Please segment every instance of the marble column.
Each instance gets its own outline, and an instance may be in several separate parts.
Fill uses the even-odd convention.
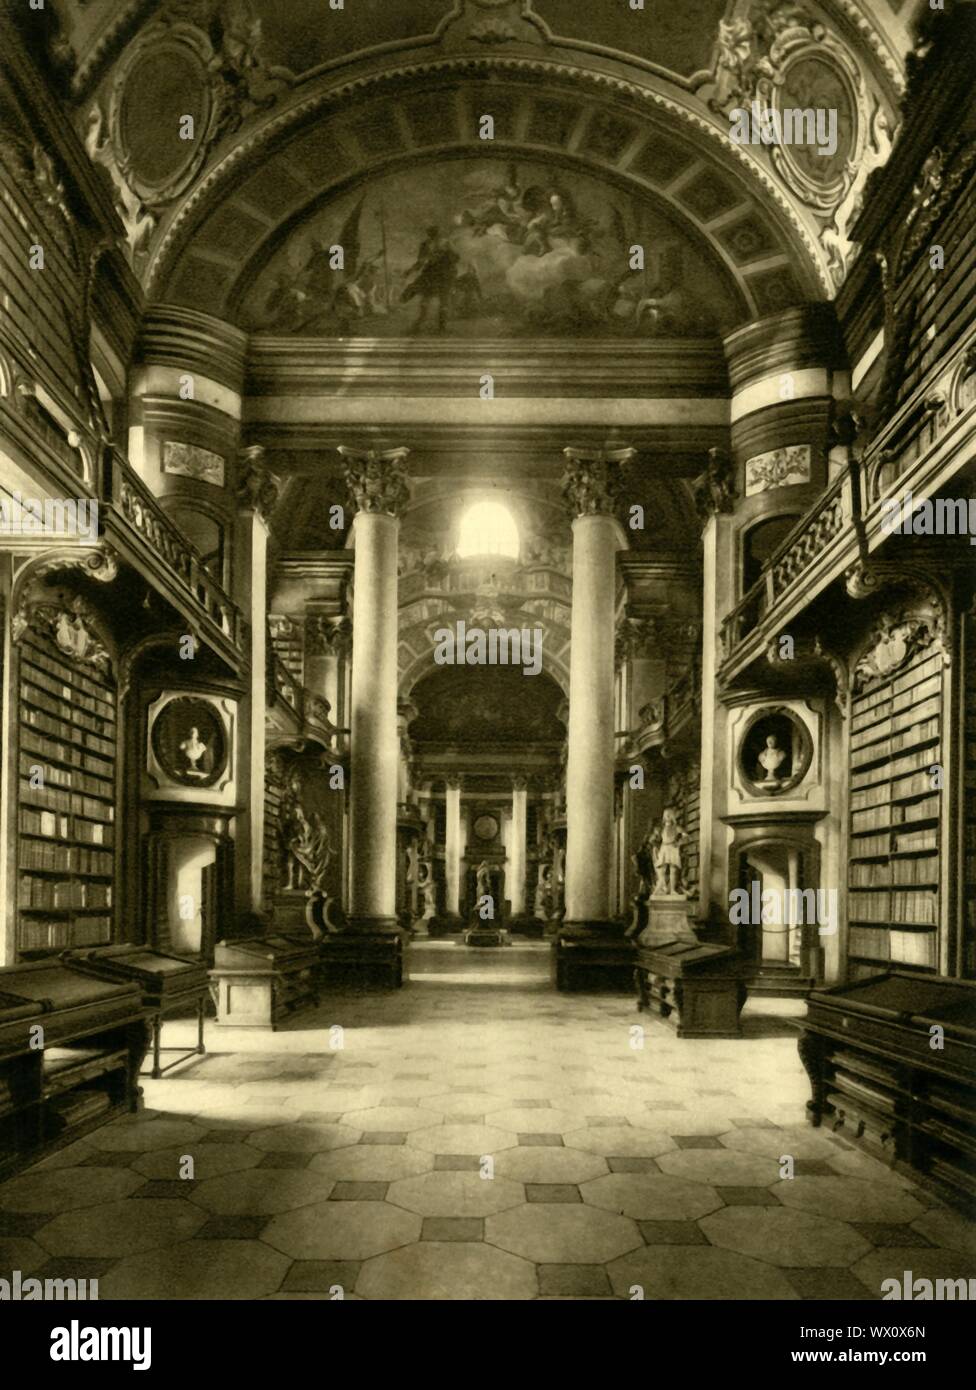
[[[446,878],[445,912],[448,917],[456,917],[460,915],[461,869],[461,792],[462,780],[460,776],[450,775],[446,780],[445,874]]]
[[[573,577],[568,745],[566,780],[567,838],[565,876],[565,928],[568,934],[610,930],[614,833],[614,729],[616,552],[627,544],[614,512],[621,466],[635,455],[632,449],[589,451],[567,449],[563,493],[573,512]]]
[[[350,728],[350,859],[349,928],[366,933],[391,934],[396,930],[396,834],[399,750],[397,723],[397,553],[400,509],[410,496],[404,461],[409,451],[402,448],[383,453],[340,448],[351,498],[357,511],[352,528],[355,560]]]
[[[511,915],[515,918],[525,913],[526,836],[527,812],[527,780],[525,776],[517,775],[512,778],[512,824],[508,880],[507,884]]]
[[[243,612],[250,636],[248,686],[239,708],[240,797],[245,813],[238,817],[235,833],[235,886],[238,911],[260,912],[263,905],[265,725],[267,690],[267,579],[268,517],[279,496],[279,480],[266,469],[263,446],[251,446],[239,452],[237,467],[237,489],[238,511],[235,532],[234,597]]]

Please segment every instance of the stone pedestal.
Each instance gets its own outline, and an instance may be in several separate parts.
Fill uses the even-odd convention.
[[[698,943],[698,938],[691,924],[692,904],[685,898],[679,895],[669,896],[661,895],[647,900],[647,922],[638,938],[638,944],[643,947],[659,946],[669,942]]]

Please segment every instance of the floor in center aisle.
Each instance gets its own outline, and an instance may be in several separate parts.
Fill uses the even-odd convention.
[[[449,942],[415,942],[409,949],[410,982],[398,993],[337,994],[272,1035],[208,1028],[209,1055],[145,1086],[147,1112],[114,1122],[0,1186],[0,1274],[98,1278],[100,1298],[282,1298],[447,1299],[621,1298],[678,1299],[877,1299],[882,1279],[976,1277],[974,1227],[908,1181],[803,1118],[808,1087],[787,1017],[804,1006],[761,998],[747,1005],[743,1041],[680,1041],[664,1023],[637,1014],[627,995],[555,994],[542,942],[479,951]],[[781,1156],[792,1155],[794,1177],[781,1179]],[[166,1042],[180,1041],[180,1023],[168,1026]]]

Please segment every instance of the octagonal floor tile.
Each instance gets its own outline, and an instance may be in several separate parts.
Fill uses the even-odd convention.
[[[254,1147],[240,1142],[217,1143],[200,1142],[191,1144],[187,1149],[172,1149],[142,1154],[132,1162],[131,1167],[134,1172],[155,1180],[180,1180],[183,1174],[185,1157],[193,1159],[192,1180],[199,1181],[252,1168],[261,1162],[261,1152]]]
[[[887,1223],[910,1222],[921,1216],[925,1209],[910,1193],[894,1185],[887,1186],[848,1177],[805,1176],[779,1182],[769,1189],[786,1207],[797,1208],[846,1221]]]
[[[263,1297],[278,1290],[290,1265],[287,1257],[254,1240],[200,1240],[177,1243],[160,1250],[128,1257],[120,1261],[99,1283],[100,1299],[250,1300]]]
[[[0,1186],[0,1210],[25,1213],[58,1213],[121,1200],[144,1184],[143,1177],[127,1168],[97,1167],[81,1167],[23,1173]]]
[[[581,1204],[532,1204],[486,1218],[485,1241],[538,1263],[575,1264],[597,1264],[611,1260],[643,1243],[635,1223],[624,1216]]]
[[[691,1180],[719,1186],[744,1186],[763,1187],[779,1179],[779,1165],[774,1159],[720,1149],[689,1149],[662,1155],[657,1162],[663,1171]]]
[[[10,1279],[14,1271],[18,1270],[25,1275],[30,1274],[37,1270],[50,1259],[50,1253],[28,1237],[0,1236],[0,1277]]]
[[[229,1174],[204,1181],[196,1185],[192,1193],[192,1200],[209,1211],[222,1214],[274,1214],[327,1200],[334,1185],[333,1180],[322,1174],[306,1170],[272,1169],[261,1168]]]
[[[372,1300],[531,1300],[537,1293],[536,1273],[532,1263],[482,1243],[428,1241],[411,1245],[366,1261],[356,1283],[356,1293]]]
[[[853,1265],[852,1272],[869,1291],[881,1300],[886,1292],[882,1287],[885,1280],[894,1278],[902,1290],[906,1271],[911,1273],[912,1280],[927,1279],[933,1283],[940,1279],[961,1279],[970,1280],[976,1277],[976,1260],[957,1251],[913,1246],[909,1247],[886,1247],[875,1250]]]
[[[392,1132],[409,1132],[426,1128],[442,1123],[440,1113],[419,1107],[377,1106],[350,1112],[343,1112],[343,1124],[363,1132],[381,1131]]]
[[[361,1131],[339,1124],[323,1124],[312,1122],[285,1124],[263,1129],[251,1135],[248,1141],[255,1148],[265,1151],[324,1152],[358,1143],[361,1137]]]
[[[155,1118],[138,1123],[110,1123],[96,1130],[87,1137],[89,1143],[99,1150],[137,1152],[176,1147],[181,1147],[186,1151],[185,1146],[201,1140],[206,1129],[202,1126],[189,1121]]]
[[[970,1255],[976,1256],[976,1223],[968,1221],[959,1214],[946,1208],[937,1207],[928,1211],[912,1223],[912,1228],[932,1241],[934,1245]]]
[[[296,1260],[362,1260],[419,1240],[422,1221],[420,1216],[384,1202],[351,1202],[324,1202],[274,1217],[262,1233],[262,1240]]]
[[[828,1266],[847,1267],[870,1252],[871,1244],[844,1222],[802,1211],[779,1207],[732,1206],[716,1212],[700,1222],[701,1228],[712,1245],[737,1252],[781,1266],[794,1268]]]
[[[466,1115],[485,1114],[491,1110],[501,1108],[510,1103],[505,1098],[487,1091],[442,1091],[424,1100],[425,1106],[449,1118],[453,1114]],[[403,1085],[412,1087],[413,1083],[402,1083]]]
[[[815,1129],[804,1130],[797,1128],[785,1129],[760,1127],[754,1128],[744,1127],[735,1129],[721,1136],[722,1146],[736,1151],[778,1159],[785,1154],[797,1159],[826,1160],[835,1157],[840,1151],[835,1143]]]
[[[412,1133],[410,1139],[411,1145],[436,1154],[491,1154],[515,1146],[517,1137],[511,1132],[491,1125],[441,1124]]]
[[[582,1183],[580,1190],[584,1203],[636,1219],[665,1221],[676,1220],[695,1220],[721,1207],[722,1199],[710,1186],[669,1175],[652,1173],[613,1173]]]
[[[310,1161],[309,1170],[319,1172],[337,1181],[382,1181],[391,1182],[430,1171],[434,1166],[434,1155],[405,1144],[393,1145],[377,1144],[350,1146],[315,1155]]]
[[[503,1178],[483,1179],[477,1171],[438,1171],[396,1181],[391,1184],[387,1194],[388,1201],[425,1216],[460,1217],[482,1217],[525,1203],[523,1184]]]
[[[797,1300],[799,1296],[783,1273],[769,1264],[728,1251],[702,1246],[655,1246],[644,1248],[615,1261],[607,1267],[614,1293],[623,1298],[634,1298],[634,1288],[642,1289],[645,1300]]]
[[[35,1233],[35,1239],[54,1255],[85,1257],[123,1256],[149,1250],[191,1238],[207,1219],[204,1211],[187,1200],[149,1198],[116,1202],[59,1215]]]
[[[525,1183],[576,1184],[605,1175],[609,1170],[605,1158],[577,1148],[532,1145],[512,1148],[500,1153],[495,1160],[495,1175]]]
[[[486,1118],[491,1125],[510,1130],[514,1133],[528,1133],[541,1132],[566,1135],[587,1126],[585,1113],[580,1110],[574,1112],[560,1108],[541,1108],[531,1107],[519,1108],[515,1106],[492,1111]]]
[[[594,1126],[569,1132],[563,1137],[567,1146],[580,1149],[605,1157],[655,1157],[669,1153],[676,1147],[672,1138],[665,1131],[633,1126]]]

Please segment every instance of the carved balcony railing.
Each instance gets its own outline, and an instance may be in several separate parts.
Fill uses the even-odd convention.
[[[852,539],[859,505],[856,478],[850,469],[845,469],[788,534],[766,562],[759,578],[724,619],[720,634],[723,661],[727,661],[739,646],[760,627],[765,616],[796,581],[807,576],[832,544],[850,527]]]
[[[216,627],[225,640],[239,653],[242,645],[242,622],[239,610],[207,569],[199,553],[165,513],[156,498],[118,452],[106,451],[104,465],[103,496],[108,508],[125,523],[125,528],[162,567],[183,594],[188,595],[200,616]]]
[[[672,739],[699,715],[701,707],[701,666],[700,655],[696,650],[689,668],[671,681],[663,695],[641,707],[639,712],[640,724],[636,730],[619,736],[623,742],[617,751],[618,767],[625,769],[633,757],[639,757],[647,748],[659,746]]]

